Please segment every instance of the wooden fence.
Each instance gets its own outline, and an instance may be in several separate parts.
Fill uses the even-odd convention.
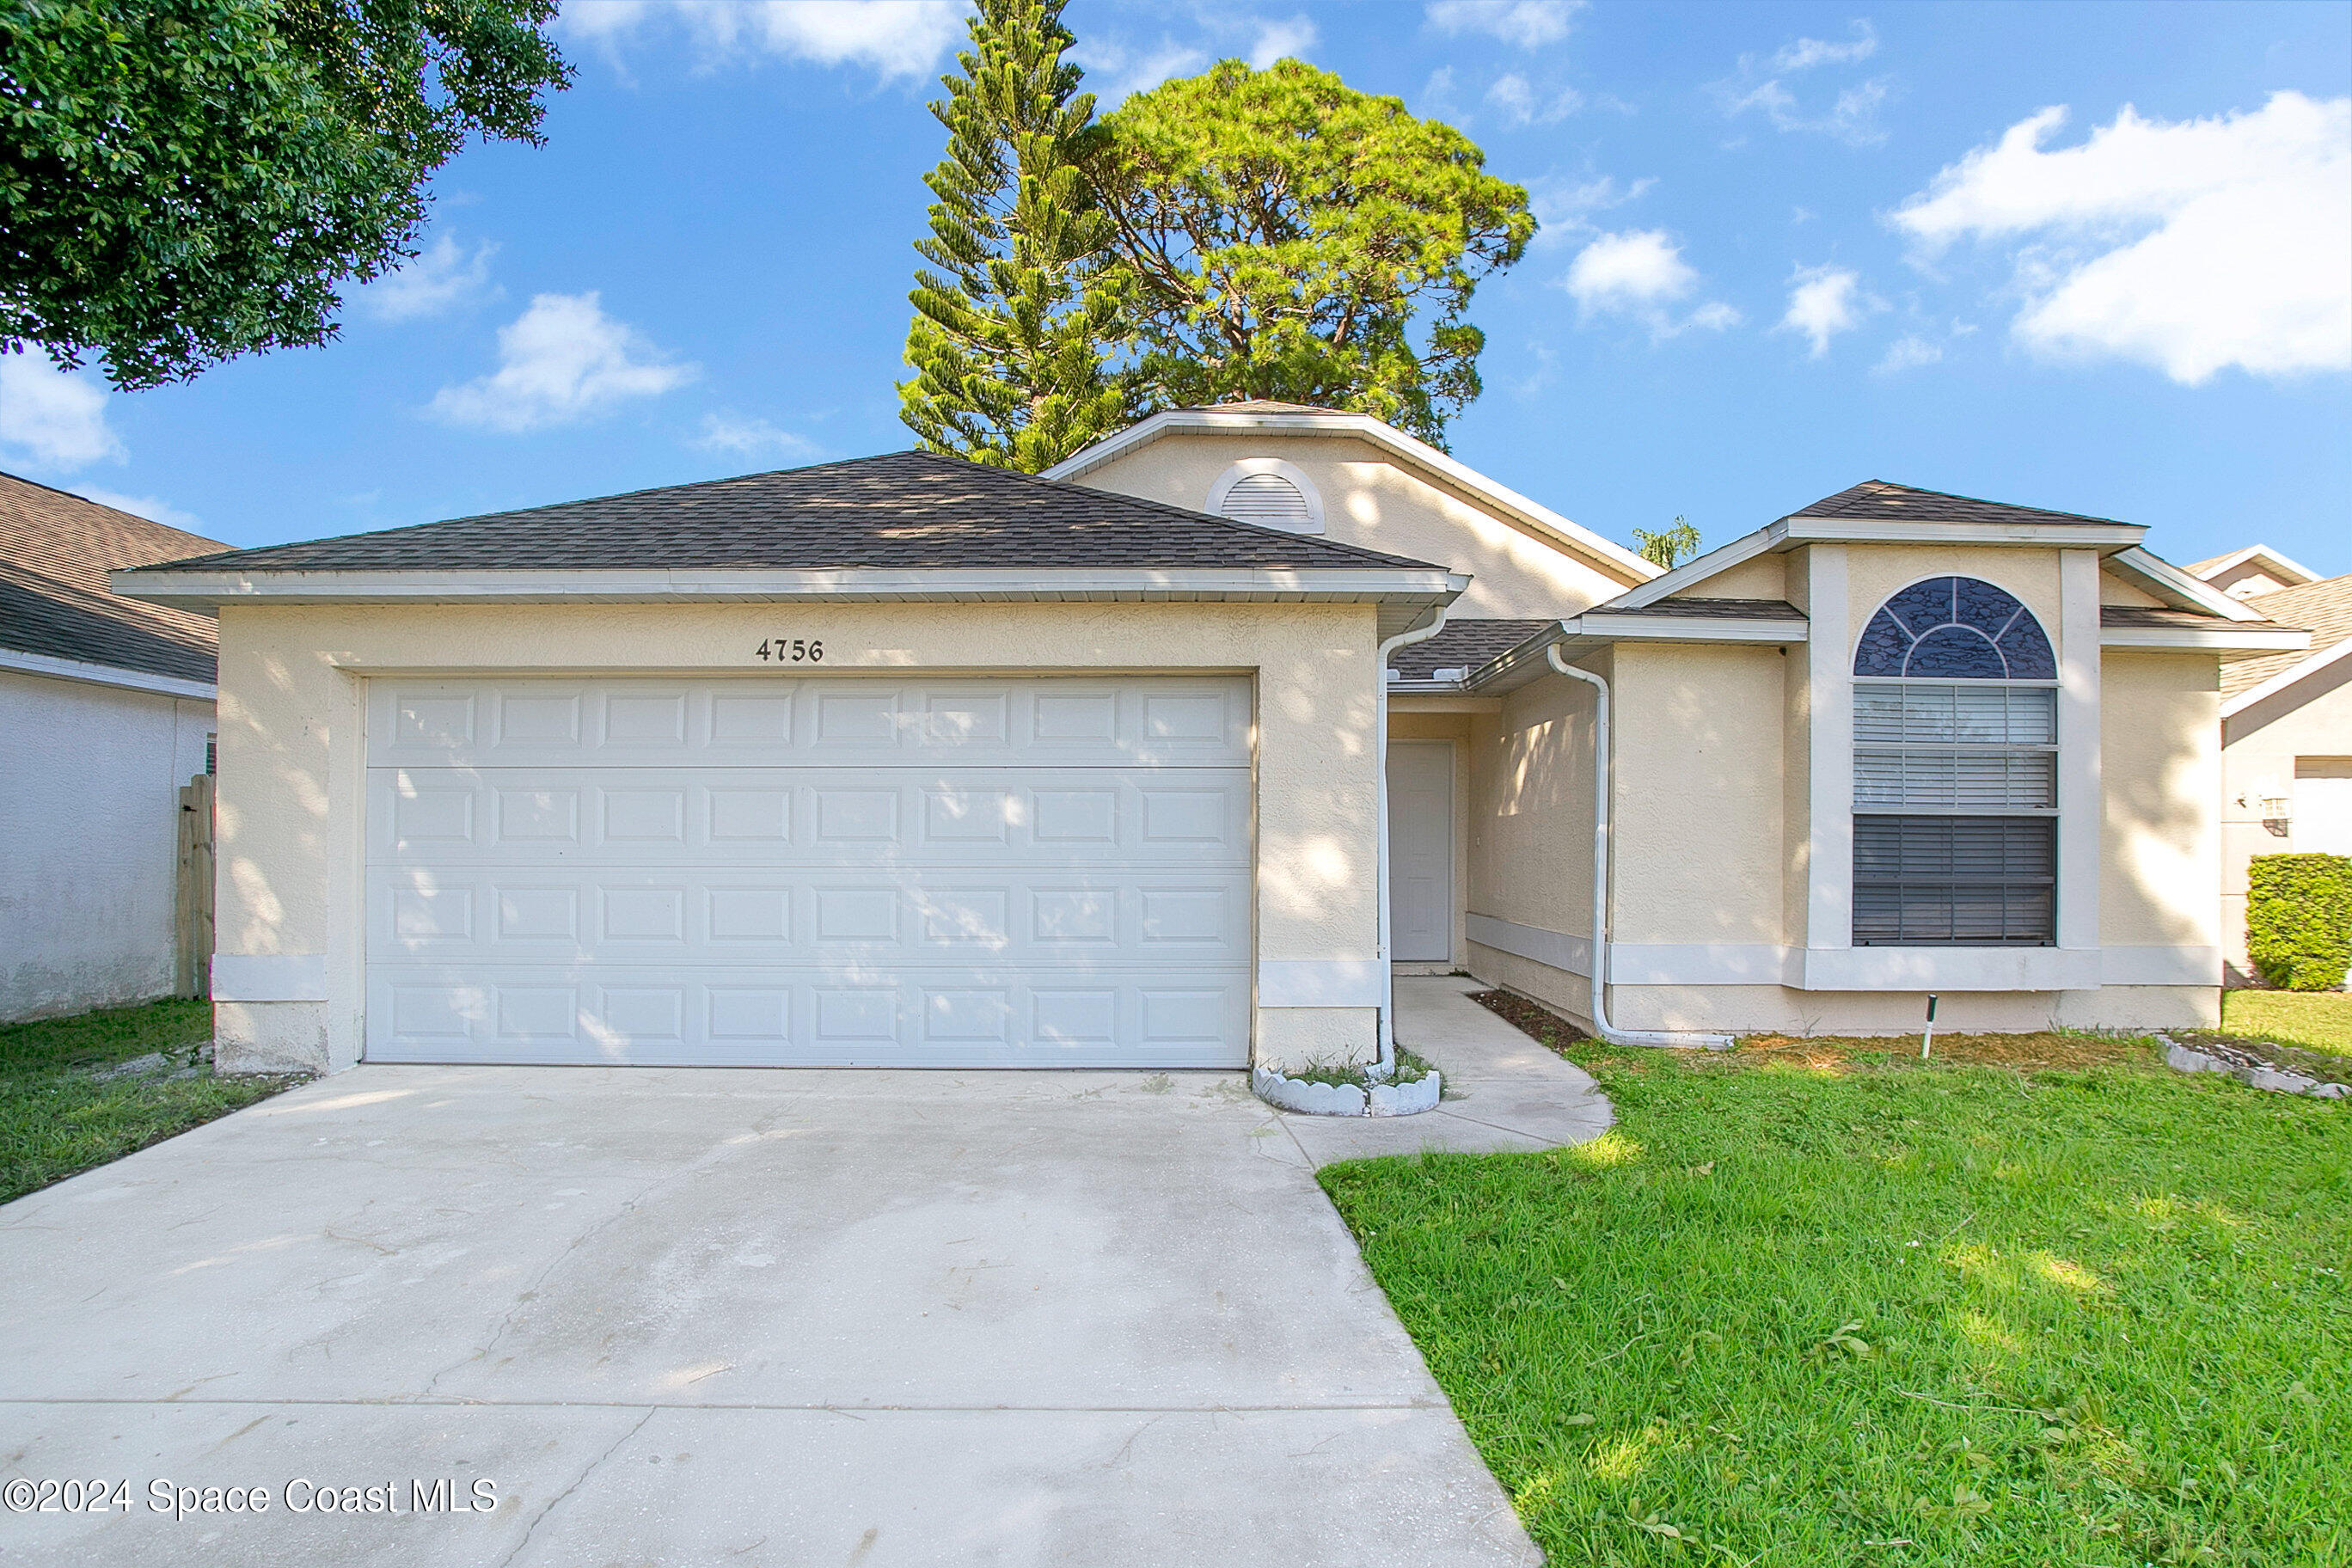
[[[209,968],[215,944],[215,776],[204,773],[195,775],[179,792],[175,895],[175,995],[198,998],[209,996]]]

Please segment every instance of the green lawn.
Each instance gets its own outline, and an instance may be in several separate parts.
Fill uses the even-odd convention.
[[[2222,993],[2222,1028],[2227,1034],[2276,1040],[2337,1056],[2352,1057],[2352,994],[2335,993],[2298,993],[2280,991],[2234,990]]]
[[[0,1026],[0,1202],[5,1202],[268,1097],[297,1081],[289,1078],[215,1078],[208,1069],[196,1077],[174,1079],[148,1076],[100,1080],[94,1071],[148,1053],[199,1045],[213,1033],[209,1003],[175,1001]]]
[[[1544,1154],[1391,1159],[1329,1166],[1322,1177],[1378,1278],[1530,1530],[1556,1563],[1918,1564],[2346,1564],[2352,1548],[2352,1108],[2162,1070],[2146,1043],[2049,1036],[1940,1042],[1935,1064],[1894,1041],[1777,1042],[1716,1056],[1569,1045],[1616,1102],[1621,1124],[1597,1143]]]

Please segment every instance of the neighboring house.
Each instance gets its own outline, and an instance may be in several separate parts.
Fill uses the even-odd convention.
[[[1369,416],[1248,403],[1155,416],[1036,479],[919,453],[877,458],[119,572],[120,592],[220,616],[224,701],[217,1028],[232,1064],[460,1061],[1215,1067],[1366,1059],[1381,1047],[1394,964],[1464,968],[1624,1031],[1906,1030],[1936,991],[1950,1028],[2211,1022],[2218,1004],[2218,659],[2305,641],[2140,549],[2141,528],[1875,484],[1855,486],[1669,574]]]
[[[122,599],[107,589],[106,572],[225,548],[211,541],[13,476],[0,474],[0,727],[8,736],[0,768],[0,1019],[17,1019],[145,1001],[173,989],[179,788],[205,770],[214,725],[215,626],[209,615]]]
[[[2310,631],[2308,648],[2243,658],[2225,664],[2221,672],[2223,881],[2221,927],[2232,981],[2254,979],[2244,952],[2247,863],[2252,856],[2287,852],[2352,854],[2352,575],[2323,580],[2259,545],[2190,569],[2219,583],[2244,580],[2244,562],[2261,562],[2266,569],[2252,579],[2262,585],[2242,602],[2273,621]]]
[[[2265,545],[2257,544],[2186,566],[2187,573],[2235,598],[2242,600],[2319,581],[2317,574]]]

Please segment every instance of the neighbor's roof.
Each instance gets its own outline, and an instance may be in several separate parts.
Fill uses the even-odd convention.
[[[2275,622],[2309,630],[2312,638],[2306,650],[2250,658],[2223,665],[2220,686],[2225,701],[2261,685],[2352,638],[2352,575],[2344,575],[2250,596],[2243,603]]]
[[[1072,568],[1179,569],[1430,568],[1428,563],[926,452],[904,452],[310,542],[244,550],[173,563],[174,571],[290,572],[782,568],[912,570]]]
[[[1873,480],[1864,482],[1788,514],[1791,517],[1922,522],[1945,521],[1998,524],[2030,523],[2074,523],[2115,525],[2116,520],[2020,506]]]
[[[2264,544],[2257,543],[2189,564],[2182,569],[2194,577],[2209,581],[2241,564],[2252,563],[2268,574],[2290,585],[2303,585],[2320,580],[2318,574]]]
[[[224,548],[219,542],[165,526],[16,476],[0,473],[0,648],[210,684],[216,676],[216,624],[211,616],[123,598],[107,589],[109,569],[139,566]]]

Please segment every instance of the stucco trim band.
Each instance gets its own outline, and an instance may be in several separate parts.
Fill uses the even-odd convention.
[[[210,683],[0,647],[0,668],[37,676],[167,695],[214,703],[217,699],[216,687]]]
[[[2216,986],[2221,984],[2223,953],[2220,947],[2174,946],[2111,946],[2102,949],[2101,981],[2105,985],[2166,985]]]
[[[1380,1007],[1383,1001],[1378,961],[1371,959],[1336,960],[1262,960],[1257,966],[1257,1005],[1262,1008],[1346,1008]]]
[[[214,1001],[239,1003],[278,1002],[323,1002],[329,998],[327,958],[325,954],[215,954],[211,963],[211,988]]]
[[[2046,992],[2096,989],[2102,983],[2102,952],[2096,948],[2012,947],[1883,947],[1806,949],[1799,988],[1812,991],[1857,991]]]
[[[1465,931],[1470,942],[1580,976],[1588,976],[1591,966],[1590,938],[1529,926],[1475,911],[1466,913]]]

